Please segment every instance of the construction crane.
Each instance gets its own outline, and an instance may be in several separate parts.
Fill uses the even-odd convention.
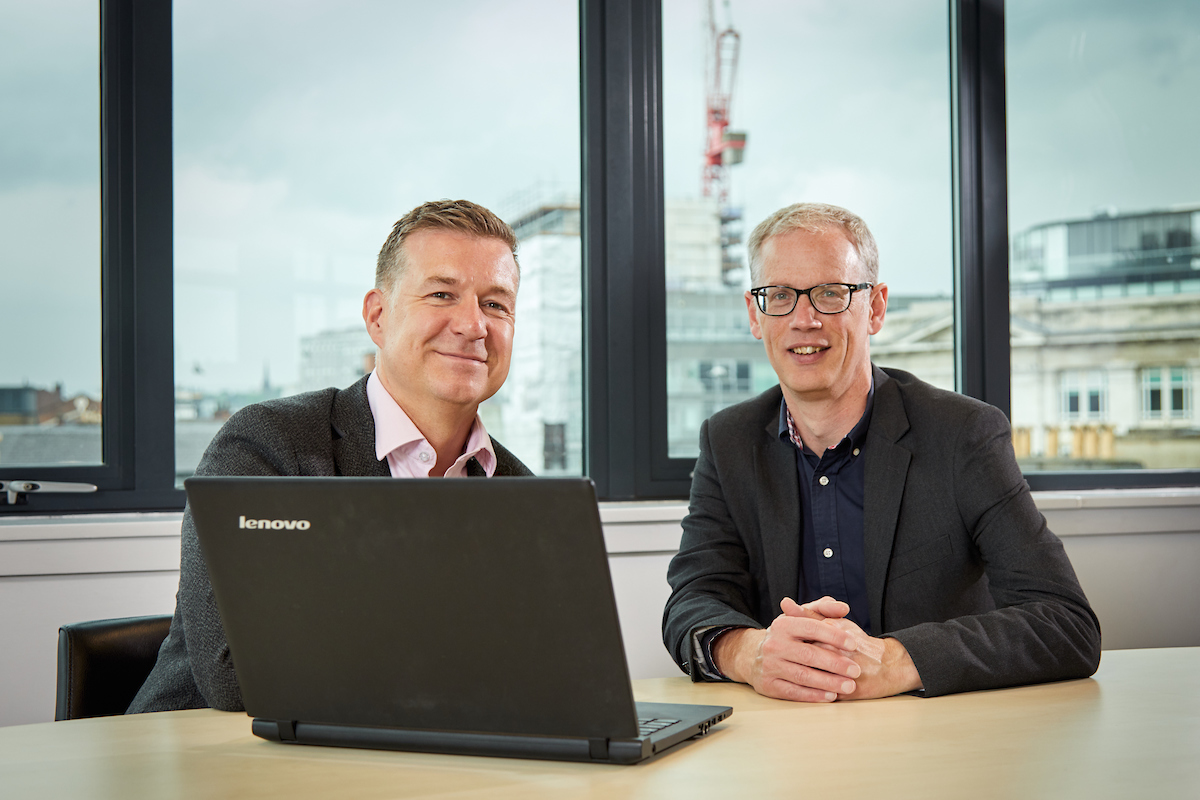
[[[729,205],[729,168],[742,162],[746,140],[745,132],[729,130],[730,114],[740,46],[740,35],[730,24],[718,32],[712,0],[707,1],[708,46],[706,50],[706,140],[702,176],[702,196],[717,198],[720,217],[722,261],[722,275],[726,276],[741,267],[741,260],[731,250],[741,242],[740,226],[742,211]]]

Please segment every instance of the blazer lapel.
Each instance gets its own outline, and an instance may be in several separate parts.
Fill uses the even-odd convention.
[[[375,427],[366,393],[366,377],[335,395],[331,411],[332,443],[335,470],[337,475],[389,477],[390,470],[386,461],[377,459],[375,455]]]
[[[897,384],[876,367],[874,405],[865,451],[864,544],[866,585],[870,608],[870,634],[878,636],[883,630],[883,597],[902,497],[912,453],[896,443],[909,427]]]
[[[764,610],[771,619],[779,613],[778,604],[784,596],[795,598],[799,587],[800,517],[798,475],[794,451],[778,439],[779,405],[775,405],[772,418],[755,448],[754,461],[756,494],[759,499],[758,513],[761,531],[768,593],[775,608]]]

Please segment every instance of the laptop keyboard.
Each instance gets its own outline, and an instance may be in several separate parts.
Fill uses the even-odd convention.
[[[677,719],[653,718],[638,718],[639,736],[644,737],[649,736],[680,721]]]

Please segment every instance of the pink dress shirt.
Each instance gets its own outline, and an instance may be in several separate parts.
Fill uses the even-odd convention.
[[[366,390],[369,404],[375,423],[376,457],[381,460],[386,457],[392,477],[428,477],[437,460],[437,453],[404,411],[385,389],[374,371],[368,379]],[[447,471],[444,477],[466,477],[466,464],[474,456],[489,478],[494,474],[497,462],[491,440],[477,414],[464,451]]]

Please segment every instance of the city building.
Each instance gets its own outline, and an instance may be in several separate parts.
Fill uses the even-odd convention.
[[[1015,448],[1026,470],[1200,467],[1200,421],[1194,401],[1194,380],[1200,368],[1200,206],[1123,214],[1109,211],[1088,219],[1051,222],[1035,226],[1012,237],[1010,281],[1012,408]],[[901,367],[948,389],[953,385],[953,323],[950,299],[891,307],[883,331],[873,340],[873,356],[880,365]]]
[[[519,240],[518,257],[521,275],[510,372],[504,386],[479,409],[487,429],[538,475],[578,475],[583,473],[582,260],[579,198],[559,193],[519,204],[516,212],[506,215]]]
[[[297,392],[317,390],[332,387],[343,388],[349,386],[374,369],[376,347],[367,332],[364,323],[342,329],[321,331],[317,334],[301,337]]]
[[[103,402],[82,393],[64,397],[61,382],[51,390],[30,386],[0,387],[0,465],[17,465],[97,464],[102,461],[101,423]]]

